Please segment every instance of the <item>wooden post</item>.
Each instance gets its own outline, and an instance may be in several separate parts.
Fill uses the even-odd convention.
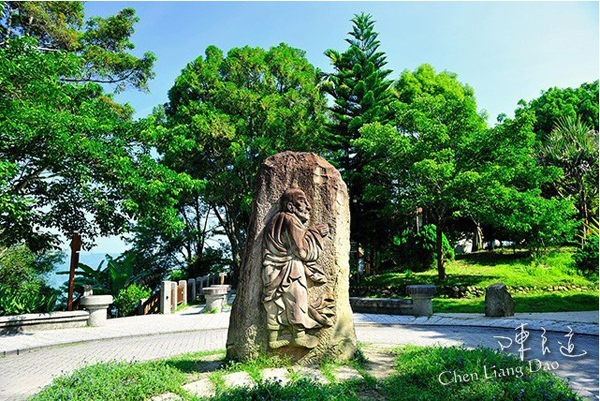
[[[70,270],[68,290],[67,311],[73,311],[73,303],[74,281],[75,269],[77,268],[79,261],[79,252],[81,248],[81,237],[77,231],[74,231],[72,240],[70,245],[71,249],[71,255]]]

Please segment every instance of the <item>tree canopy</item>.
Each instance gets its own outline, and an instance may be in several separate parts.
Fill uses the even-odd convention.
[[[0,46],[0,227],[0,243],[7,246],[24,240],[34,250],[58,245],[57,231],[68,237],[73,230],[80,230],[88,247],[97,236],[122,233],[133,219],[160,215],[162,221],[172,220],[173,196],[190,181],[157,164],[137,138],[144,125],[133,121],[131,106],[117,104],[98,82],[114,83],[116,91],[128,86],[144,89],[150,77],[154,56],[149,52],[141,60],[128,53],[134,46],[129,41],[136,18],[133,10],[127,9],[108,19],[94,18],[84,23],[81,3],[31,3],[10,2],[1,4],[4,17],[1,22],[3,40]]]
[[[199,195],[219,222],[230,243],[234,266],[239,266],[249,218],[255,175],[263,159],[283,150],[320,151],[324,140],[324,122],[325,100],[317,88],[317,72],[305,58],[303,51],[281,44],[270,49],[244,47],[231,49],[225,56],[218,48],[211,46],[206,49],[205,57],[199,57],[186,66],[169,92],[169,102],[155,116],[156,126],[151,139],[161,156],[162,164],[178,172],[185,172],[204,185],[191,195],[190,201]]]

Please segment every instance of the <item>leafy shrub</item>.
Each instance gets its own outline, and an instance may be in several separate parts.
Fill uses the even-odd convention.
[[[55,311],[57,300],[60,292],[51,288],[35,283],[31,283],[20,287],[11,287],[4,285],[0,285],[0,316],[5,315],[15,315],[31,313],[45,313]]]
[[[437,258],[436,251],[436,226],[432,224],[423,226],[419,232],[415,232],[411,230],[404,231],[401,236],[394,239],[394,243],[396,250],[397,259],[400,264],[407,265],[417,271],[431,268],[434,264]],[[442,240],[442,245],[444,253],[445,260],[453,260],[455,256],[454,251],[443,233]]]
[[[151,295],[151,291],[148,287],[136,285],[135,283],[124,289],[121,290],[114,300],[114,304],[118,310],[120,316],[129,316],[134,314],[140,299],[147,299]]]
[[[169,280],[177,282],[181,280],[187,280],[187,273],[182,270],[175,270],[171,271]]]
[[[579,269],[583,272],[593,272],[598,273],[599,245],[599,237],[595,235],[592,235],[585,240],[582,248],[578,249],[573,255],[573,259]]]
[[[28,313],[43,313],[55,310],[57,299],[60,292],[47,286],[44,279],[44,275],[54,269],[55,265],[63,260],[63,254],[56,252],[46,252],[34,253],[23,243],[6,248],[0,248],[0,315],[12,315]]]

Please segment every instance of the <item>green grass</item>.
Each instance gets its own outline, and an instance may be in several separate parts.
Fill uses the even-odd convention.
[[[436,269],[416,273],[412,272],[389,272],[364,278],[362,285],[381,287],[399,287],[410,284],[433,284],[437,286],[458,287],[476,286],[482,289],[494,283],[503,282],[509,287],[528,287],[528,292],[522,293],[510,290],[516,305],[515,312],[550,312],[598,310],[598,276],[584,275],[577,271],[572,260],[573,248],[563,248],[551,252],[546,256],[535,259],[522,252],[513,253],[505,250],[490,252],[485,251],[461,256],[456,260],[448,262],[446,266],[447,280],[439,281]],[[441,296],[433,299],[433,309],[435,313],[442,312],[466,313],[473,312],[484,313],[484,297],[464,298],[448,298]],[[588,288],[581,291],[572,289],[556,291],[544,290],[542,288],[574,285]],[[388,295],[375,295],[385,297]]]
[[[559,292],[543,292],[532,294],[514,295],[513,299],[515,303],[515,312],[519,313],[585,311],[594,311],[598,310],[599,300],[598,292],[584,291],[561,291]],[[432,306],[434,313],[485,313],[485,297],[479,297],[477,298],[434,298]]]
[[[217,393],[213,400],[294,400],[303,401],[326,400],[413,400],[421,401],[440,400],[549,400],[580,400],[568,387],[564,381],[547,372],[530,372],[527,365],[512,355],[488,349],[476,349],[404,346],[393,350],[396,356],[395,374],[385,380],[378,381],[369,376],[360,379],[323,385],[291,374],[292,382],[284,386],[276,382],[260,382],[261,370],[267,367],[289,367],[289,360],[265,357],[253,362],[226,364],[211,374],[211,378],[216,385]],[[167,360],[138,363],[105,363],[81,368],[69,375],[57,378],[32,400],[146,400],[152,396],[169,392],[177,394],[186,400],[197,400],[181,388],[187,382],[197,380],[196,376],[211,364],[220,363],[204,361],[205,356],[215,354],[224,357],[224,351],[189,354]],[[223,377],[226,373],[241,370],[248,372],[259,383],[253,388],[225,389]],[[477,375],[479,379],[443,386],[438,379],[440,374],[446,371],[444,379],[451,379],[454,371],[459,375]],[[514,374],[501,378],[485,378],[483,369],[485,365],[488,371],[511,368],[514,373],[522,369],[523,375]],[[323,374],[331,379],[338,364],[326,361],[321,367]],[[359,352],[357,358],[349,363],[359,369],[364,368],[366,361],[363,354]]]
[[[365,278],[362,285],[384,286],[401,286],[409,284],[428,284],[454,286],[474,286],[485,287],[494,283],[502,282],[511,287],[540,287],[566,285],[577,285],[594,287],[598,286],[598,277],[586,277],[578,273],[571,258],[573,249],[565,248],[551,252],[546,256],[535,259],[521,252],[514,254],[505,251],[487,252],[487,251],[459,256],[456,260],[447,262],[446,267],[447,279],[443,281],[438,280],[436,268],[421,272],[414,273],[394,272],[388,272],[378,275],[370,276]]]
[[[212,351],[183,355],[165,360],[133,363],[121,362],[109,362],[86,366],[75,371],[68,375],[62,375],[54,379],[52,383],[31,399],[37,401],[46,400],[50,401],[59,400],[104,400],[108,401],[139,400],[145,400],[154,395],[170,392],[181,395],[186,395],[181,386],[193,377],[202,358],[207,355],[220,354],[224,355],[224,351]]]

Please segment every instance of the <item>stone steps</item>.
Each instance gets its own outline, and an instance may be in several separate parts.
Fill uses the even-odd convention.
[[[320,384],[330,384],[331,382],[317,367],[295,366],[288,368],[269,368],[261,370],[262,381],[276,381],[283,385],[290,383],[295,378],[308,378]],[[364,352],[369,361],[364,369],[364,373],[379,380],[387,378],[393,373],[394,357],[388,353],[376,350],[372,350]],[[198,375],[193,382],[185,384],[182,388],[190,395],[201,397],[213,397],[216,392],[215,384],[209,379],[210,371]],[[225,388],[247,387],[252,388],[257,384],[245,370],[226,374],[222,376]],[[364,378],[361,373],[352,366],[339,366],[334,368],[332,374],[334,379],[333,383]],[[178,395],[171,393],[166,393],[152,397],[147,401],[167,401],[182,400]]]

